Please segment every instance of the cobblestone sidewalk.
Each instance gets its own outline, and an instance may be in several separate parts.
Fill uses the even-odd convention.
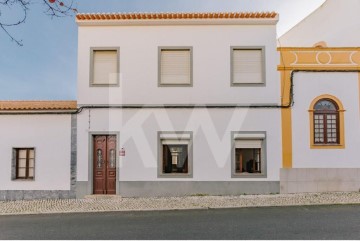
[[[142,198],[122,198],[119,196],[89,196],[83,199],[70,199],[19,201],[0,201],[0,215],[40,214],[49,213],[65,213],[88,212],[126,211],[155,210],[172,210],[195,209],[222,208],[245,207],[280,206],[311,205],[338,204],[360,204],[360,192],[340,192],[336,193],[321,193],[299,194],[252,195],[230,196],[198,196],[176,197]]]

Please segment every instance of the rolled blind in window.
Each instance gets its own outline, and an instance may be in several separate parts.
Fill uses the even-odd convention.
[[[253,49],[247,50],[238,50],[234,49],[233,52],[233,83],[263,83],[262,68],[262,50]]]
[[[117,84],[118,77],[117,68],[117,51],[115,50],[95,50],[93,53],[94,68],[93,73],[93,84]]]
[[[188,145],[190,141],[191,140],[162,140],[162,144],[165,145]]]
[[[161,84],[191,84],[191,60],[190,50],[161,50],[161,61],[160,65]]]
[[[248,149],[253,148],[261,148],[262,146],[262,140],[236,140],[235,144],[235,148],[243,148],[247,149],[248,147]]]

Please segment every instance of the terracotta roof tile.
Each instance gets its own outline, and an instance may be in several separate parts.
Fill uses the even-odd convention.
[[[171,19],[274,19],[279,15],[275,12],[198,12],[186,13],[181,13],[81,13],[76,15],[77,20],[131,20],[148,20]]]
[[[0,111],[14,111],[35,110],[76,110],[77,108],[77,102],[75,101],[0,101]]]

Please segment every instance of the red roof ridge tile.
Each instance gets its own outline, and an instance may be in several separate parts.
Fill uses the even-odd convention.
[[[5,101],[0,101],[0,111],[7,111],[28,110],[73,110],[77,109],[77,101],[71,100],[58,100],[54,101],[42,100],[14,100],[16,101],[10,100],[3,100]]]
[[[273,12],[155,12],[151,13],[141,12],[137,12],[133,13],[78,13],[76,16],[77,20],[133,20],[138,20],[171,19],[273,19],[277,17],[279,13]]]

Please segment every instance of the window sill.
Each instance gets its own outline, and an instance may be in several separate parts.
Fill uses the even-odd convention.
[[[192,173],[183,173],[185,174],[177,173],[171,173],[167,174],[161,173],[162,174],[158,174],[158,178],[191,178],[193,177]]]
[[[98,84],[90,83],[90,87],[120,87],[120,85],[118,84]]]
[[[257,83],[235,83],[231,82],[231,87],[264,87],[266,86],[265,82]]]
[[[193,84],[191,83],[189,84],[158,84],[158,87],[193,87]]]
[[[345,145],[343,144],[312,144],[310,147],[310,149],[345,149]]]
[[[266,178],[267,176],[266,174],[262,173],[232,173],[232,178]]]
[[[13,179],[10,181],[20,182],[24,182],[22,181],[27,182],[31,182],[36,180],[34,179]]]

